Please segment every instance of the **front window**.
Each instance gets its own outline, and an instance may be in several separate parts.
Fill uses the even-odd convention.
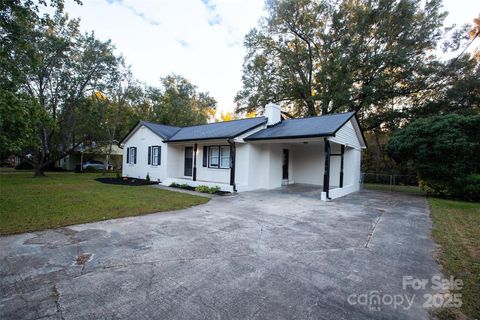
[[[209,153],[208,166],[211,168],[217,168],[228,169],[230,166],[230,147],[228,146],[210,146],[209,149]]]
[[[152,148],[153,150],[153,155],[152,164],[155,165],[159,165],[159,147],[154,147]]]
[[[230,147],[226,146],[222,146],[221,148],[220,146],[220,168],[229,168],[230,166]]]
[[[210,151],[209,163],[209,167],[216,168],[220,167],[219,166],[219,147],[210,147],[209,153]]]
[[[135,147],[129,147],[127,150],[127,163],[134,164],[136,164],[136,152],[137,148]]]

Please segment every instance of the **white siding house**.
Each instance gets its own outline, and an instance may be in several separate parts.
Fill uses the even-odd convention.
[[[361,150],[367,147],[356,115],[352,112],[307,118],[282,120],[279,106],[270,103],[266,108],[265,117],[261,117],[180,128],[140,121],[121,142],[124,151],[123,176],[129,177],[144,178],[149,175],[150,179],[168,186],[173,182],[194,185],[218,186],[225,191],[236,192],[280,188],[285,185],[297,183],[318,186],[322,191],[321,196],[323,200],[333,199],[358,190],[360,181],[360,170]]]

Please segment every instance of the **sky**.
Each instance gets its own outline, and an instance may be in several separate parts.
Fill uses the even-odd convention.
[[[208,91],[218,102],[218,112],[232,112],[235,106],[233,100],[235,95],[241,88],[242,65],[245,52],[243,45],[244,36],[252,28],[256,26],[260,18],[265,15],[264,0],[83,0],[83,5],[78,5],[72,1],[67,1],[66,10],[71,17],[80,18],[82,31],[94,31],[97,37],[102,40],[112,39],[118,53],[124,56],[135,77],[148,85],[156,86],[160,85],[159,78],[172,73],[180,74],[197,86],[199,91]],[[444,7],[450,13],[445,23],[460,25],[471,22],[480,12],[480,0],[444,0]]]

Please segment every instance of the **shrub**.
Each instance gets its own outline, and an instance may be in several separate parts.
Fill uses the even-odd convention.
[[[152,181],[150,179],[149,173],[147,173],[145,181],[146,180],[148,182]]]
[[[29,170],[34,168],[32,164],[26,161],[22,161],[24,162],[20,162],[16,167],[15,165],[15,170]]]
[[[436,116],[419,119],[411,123],[405,128],[394,133],[389,142],[387,150],[390,155],[395,161],[407,163],[415,169],[419,178],[421,187],[430,194],[456,197],[471,200],[478,199],[480,186],[480,115],[470,116],[465,116],[454,114]]]
[[[117,170],[116,175],[116,179],[121,179],[120,171],[119,173]]]
[[[205,193],[214,194],[220,191],[220,187],[217,186],[213,187],[209,187],[204,185],[200,185],[195,188],[195,191]]]
[[[174,182],[173,182],[168,186],[175,188],[177,188],[189,190],[193,190],[194,188],[187,184],[186,183],[182,184],[178,184]]]

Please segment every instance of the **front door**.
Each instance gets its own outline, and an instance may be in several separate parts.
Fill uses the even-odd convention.
[[[282,176],[283,180],[288,180],[289,178],[289,150],[287,149],[283,149],[283,166],[282,170],[283,170]]]
[[[188,176],[191,177],[193,172],[193,147],[185,147],[184,169],[184,176]]]

